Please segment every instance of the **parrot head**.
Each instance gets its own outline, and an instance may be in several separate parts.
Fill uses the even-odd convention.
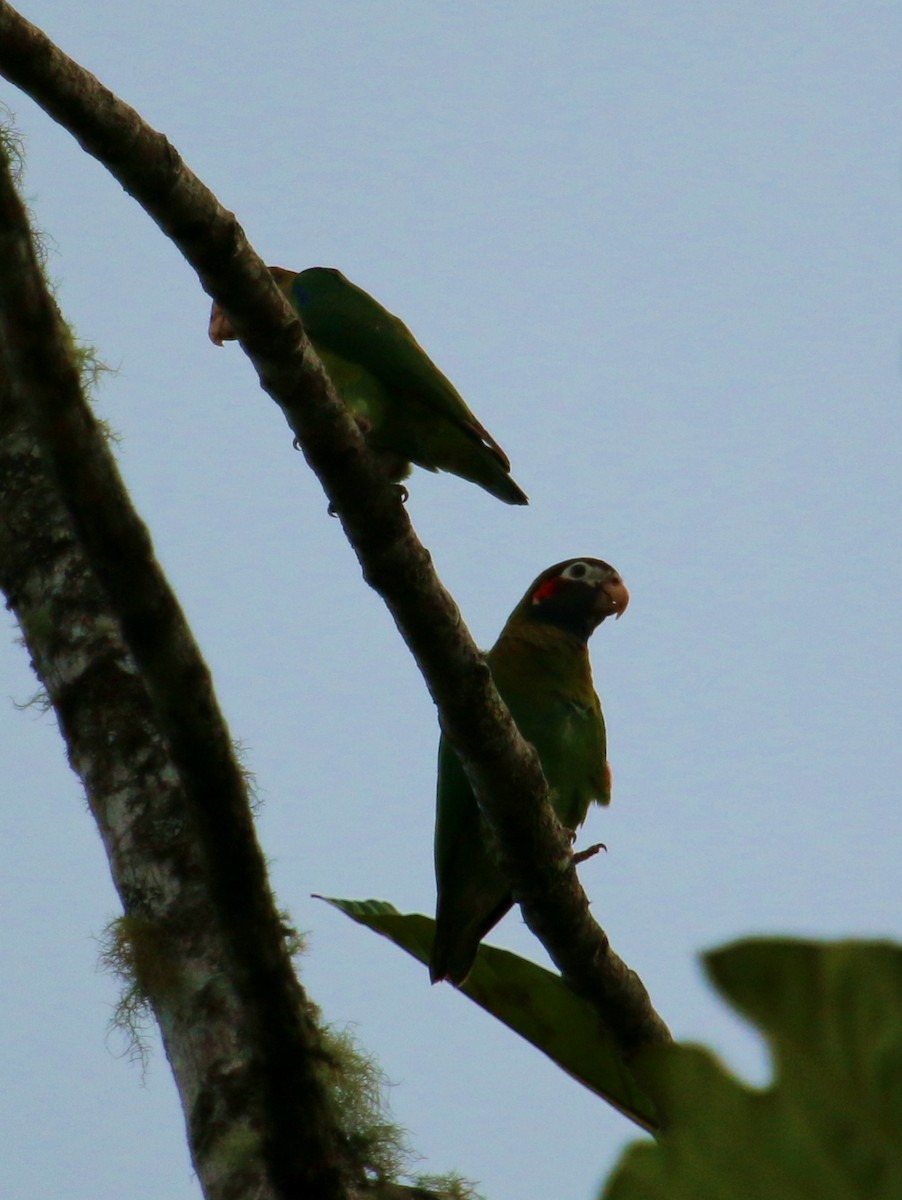
[[[236,339],[236,334],[230,320],[220,306],[214,301],[211,311],[208,329],[208,336],[215,345],[221,346],[227,341]],[[270,266],[269,270],[276,284],[287,296],[294,280],[298,273],[281,267]]]
[[[608,564],[595,558],[582,557],[564,561],[547,569],[533,582],[515,611],[518,618],[556,627],[586,640],[605,618],[612,615],[619,618],[629,605],[629,593],[618,572]]]

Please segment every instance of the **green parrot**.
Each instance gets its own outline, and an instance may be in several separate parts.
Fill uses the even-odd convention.
[[[338,393],[382,463],[390,479],[396,482],[408,476],[412,463],[431,471],[445,470],[474,482],[508,504],[528,504],[528,498],[510,476],[510,462],[503,450],[471,412],[459,393],[425,353],[403,322],[334,268],[314,267],[298,272],[271,266],[273,277],[299,316]],[[209,323],[209,336],[217,346],[236,337],[226,313],[214,302]]]
[[[509,618],[487,658],[498,691],[525,740],[534,745],[550,788],[552,805],[563,826],[574,833],[584,821],[591,801],[606,806],[610,801],[611,777],[607,762],[605,726],[599,700],[594,690],[587,644],[590,635],[608,615],[620,616],[626,610],[630,596],[618,573],[605,562],[592,558],[574,558],[548,568],[533,582]],[[479,942],[512,906],[512,896],[496,862],[491,838],[459,759],[444,736],[439,744],[435,852],[437,894],[436,931],[430,966],[432,983],[446,979],[459,986],[472,968]]]

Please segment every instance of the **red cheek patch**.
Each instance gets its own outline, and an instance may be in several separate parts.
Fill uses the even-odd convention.
[[[560,577],[554,577],[546,581],[535,590],[532,596],[532,603],[537,604],[547,599],[555,593],[561,585],[561,581]]]

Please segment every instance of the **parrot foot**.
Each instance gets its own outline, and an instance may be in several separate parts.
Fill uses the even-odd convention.
[[[395,487],[400,500],[402,504],[406,504],[409,497],[409,490],[402,484],[396,484]],[[331,501],[327,509],[328,516],[335,518],[338,517],[338,513]]]
[[[606,852],[607,848],[605,844],[601,843],[597,843],[573,855],[573,864],[577,865],[597,855],[599,851],[603,850]]]

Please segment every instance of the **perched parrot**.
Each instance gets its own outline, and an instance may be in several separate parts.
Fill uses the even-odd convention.
[[[564,828],[575,832],[585,819],[591,801],[606,806],[610,800],[610,773],[606,758],[606,734],[600,703],[593,687],[587,640],[607,615],[619,616],[626,610],[630,596],[617,571],[595,558],[574,558],[548,568],[531,585],[508,620],[487,658],[496,687],[524,738],[535,746],[549,785],[553,807]],[[479,942],[512,906],[512,897],[496,863],[492,841],[458,757],[443,736],[439,745],[435,850],[437,894],[436,931],[430,966],[432,983],[446,979],[460,986],[472,968]]]
[[[508,504],[528,504],[528,498],[511,477],[508,457],[467,406],[460,394],[429,358],[403,322],[334,268],[312,267],[299,273],[271,266],[272,275],[299,316],[336,389],[393,481],[407,477],[412,463],[431,471],[445,470],[472,481]],[[214,302],[209,323],[209,337],[217,346],[236,337],[227,315]]]

